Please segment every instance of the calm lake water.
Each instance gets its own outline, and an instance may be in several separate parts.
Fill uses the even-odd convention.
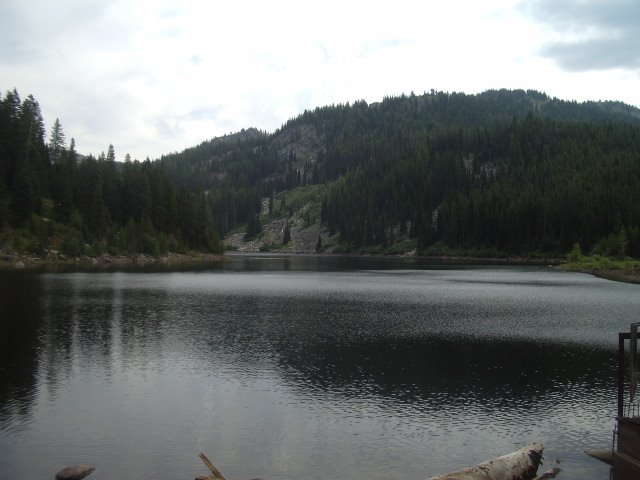
[[[412,259],[234,256],[214,267],[197,271],[162,272],[0,273],[0,479],[52,478],[57,470],[72,463],[90,463],[97,467],[91,478],[190,479],[208,473],[196,455],[203,450],[229,479],[419,479],[457,469],[511,451],[535,440],[545,443],[545,470],[560,460],[564,473],[557,478],[607,480],[609,468],[581,453],[586,448],[607,448],[611,443],[616,407],[617,335],[640,317],[640,287],[542,267],[434,266]]]

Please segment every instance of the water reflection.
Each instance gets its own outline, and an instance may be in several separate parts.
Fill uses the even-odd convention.
[[[464,397],[489,405],[499,406],[504,401],[526,406],[533,406],[546,397],[556,397],[567,384],[589,385],[595,388],[612,388],[612,376],[617,359],[613,351],[568,344],[552,346],[523,341],[511,342],[507,340],[487,342],[471,339],[450,339],[434,337],[413,340],[391,339],[349,344],[325,342],[312,345],[280,344],[279,357],[281,368],[292,381],[301,383],[300,388],[332,392],[347,396],[362,393],[353,384],[366,386],[368,395],[387,397],[407,403],[422,402],[455,404],[455,399]]]
[[[39,326],[40,306],[34,299],[41,295],[41,281],[36,277],[26,275],[0,276],[0,379],[0,428],[8,418],[15,418],[14,422],[23,422],[30,412],[36,388],[36,371],[38,366],[37,331]]]
[[[224,271],[156,273],[89,273],[1,276],[2,306],[3,383],[0,400],[0,469],[13,479],[50,476],[60,463],[103,462],[112,476],[174,478],[200,475],[193,451],[208,450],[230,477],[309,478],[364,476],[372,478],[420,478],[502,453],[536,438],[548,443],[548,458],[560,457],[575,478],[598,479],[604,471],[581,455],[587,436],[599,447],[609,443],[614,412],[615,334],[640,307],[634,287],[543,269],[436,269],[425,271],[390,267],[378,270],[323,263],[318,259],[261,259],[252,268],[253,259],[240,258]],[[39,462],[29,461],[32,448],[42,452]]]

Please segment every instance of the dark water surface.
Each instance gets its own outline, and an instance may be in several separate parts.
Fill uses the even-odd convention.
[[[609,469],[584,455],[582,449],[610,447],[616,407],[615,386],[617,335],[640,317],[640,287],[540,267],[434,266],[411,259],[372,259],[266,256],[234,257],[216,267],[198,272],[0,273],[0,479],[46,479],[67,464],[90,463],[98,468],[92,478],[192,479],[207,472],[196,455],[204,450],[228,479],[305,479],[421,479],[506,453],[535,440],[545,443],[546,468],[551,468],[559,458],[565,479],[605,480]]]

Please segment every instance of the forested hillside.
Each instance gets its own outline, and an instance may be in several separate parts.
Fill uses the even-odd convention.
[[[338,230],[345,240],[355,245],[368,245],[390,242],[406,224],[421,251],[439,241],[451,247],[490,249],[514,253],[546,252],[559,253],[567,251],[576,241],[589,249],[612,233],[624,237],[609,254],[640,255],[640,155],[640,128],[607,124],[561,123],[531,116],[524,119],[501,123],[489,128],[467,129],[456,134],[440,136],[394,159],[388,155],[375,156],[363,167],[349,174],[333,189],[329,199],[327,217],[330,230]]]
[[[618,102],[570,102],[551,98],[541,92],[500,90],[474,95],[436,92],[389,98],[371,105],[363,101],[306,111],[270,136],[252,131],[225,142],[215,140],[181,153],[160,159],[172,172],[185,167],[199,175],[187,179],[195,186],[210,191],[218,230],[225,233],[247,222],[253,231],[258,220],[263,223],[294,212],[282,204],[292,189],[319,184],[326,186],[312,208],[321,208],[320,220],[339,251],[383,251],[398,243],[430,254],[454,250],[481,253],[564,254],[578,241],[584,251],[594,250],[611,255],[640,255],[640,110]],[[269,198],[269,216],[257,217],[262,198]],[[186,180],[173,175],[178,184]]]
[[[220,252],[220,237],[225,235],[230,246],[260,250],[438,254],[456,252],[484,255],[564,255],[578,243],[583,252],[640,257],[640,109],[617,102],[567,102],[533,91],[489,91],[476,95],[436,92],[388,98],[370,105],[363,101],[308,110],[270,134],[249,128],[155,160],[117,162],[111,144],[104,155],[79,157],[72,138],[68,145],[58,120],[47,137],[37,101],[29,95],[23,102],[14,89],[0,101],[0,249],[41,254],[50,248],[72,255],[112,253],[157,253],[193,250]]]
[[[68,145],[60,122],[56,120],[46,141],[45,127],[38,103],[31,95],[21,102],[18,91],[8,91],[0,103],[0,252],[42,255],[53,250],[69,256],[144,253],[154,255],[170,251],[183,252],[191,249],[210,252],[221,252],[221,244],[213,227],[212,214],[203,193],[177,187],[157,162],[137,161],[116,162],[113,146],[96,158],[92,156],[79,158],[73,137]]]

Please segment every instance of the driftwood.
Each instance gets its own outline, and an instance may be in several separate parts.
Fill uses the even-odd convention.
[[[225,478],[222,474],[213,464],[206,456],[202,451],[199,456],[208,469],[211,471],[212,475],[204,477],[197,477],[196,480],[225,480]]]
[[[542,458],[543,445],[535,442],[528,446],[506,455],[454,472],[440,476],[432,477],[428,480],[530,480],[534,478]]]

